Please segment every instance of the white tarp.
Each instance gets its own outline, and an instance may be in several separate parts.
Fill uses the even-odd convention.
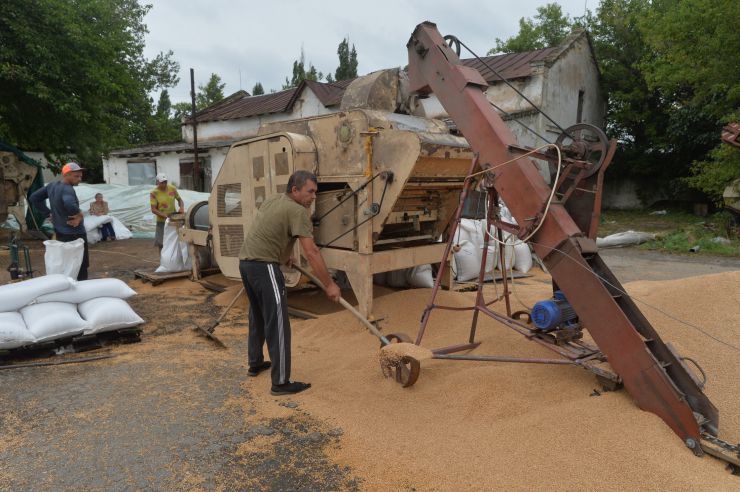
[[[124,226],[130,230],[134,237],[153,237],[156,226],[155,217],[151,212],[149,195],[154,188],[155,184],[134,186],[122,185],[97,184],[93,185],[82,183],[75,187],[81,210],[86,213],[89,209],[89,205],[95,198],[95,193],[102,193],[104,201],[108,202],[110,215],[119,220]],[[194,203],[208,200],[209,193],[198,192],[189,190],[178,190],[186,209]],[[18,224],[12,217],[4,223],[0,227],[18,230]],[[117,236],[119,232],[114,221],[114,226]]]

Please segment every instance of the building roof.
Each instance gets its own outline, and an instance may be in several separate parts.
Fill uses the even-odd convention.
[[[135,157],[153,155],[168,152],[183,152],[185,153],[193,151],[193,143],[181,141],[171,141],[167,142],[160,142],[145,144],[135,148],[115,149],[110,151],[110,156],[119,157]],[[237,140],[224,140],[222,141],[198,141],[198,151],[205,151],[212,148],[227,147]]]
[[[327,107],[339,104],[346,88],[353,79],[329,83],[305,80],[297,87],[273,93],[255,96],[250,96],[244,91],[240,91],[201,111],[196,114],[198,122],[237,119],[266,114],[286,112],[290,110],[306,86],[311,89],[323,105]],[[186,123],[191,122],[188,117]]]
[[[510,80],[513,79],[530,77],[532,74],[532,64],[538,62],[544,62],[560,48],[557,47],[548,48],[520,53],[511,53],[491,56],[481,57],[481,59],[463,59],[461,60],[464,65],[478,70],[486,81],[486,82],[493,83],[502,80],[492,69],[499,73],[502,78]]]

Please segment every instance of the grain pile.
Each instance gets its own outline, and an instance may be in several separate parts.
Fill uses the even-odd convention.
[[[347,312],[337,311],[314,320],[293,321],[293,377],[313,383],[313,389],[293,398],[307,411],[343,429],[342,445],[333,457],[362,477],[368,490],[450,490],[455,489],[570,490],[737,490],[739,479],[728,474],[719,460],[694,457],[661,419],[637,408],[625,391],[595,394],[596,382],[591,374],[575,367],[424,360],[418,383],[407,390],[381,375],[377,357],[378,343]],[[628,284],[628,291],[647,302],[705,329],[710,334],[740,346],[740,271],[673,281]],[[698,359],[709,375],[706,393],[720,411],[720,436],[730,441],[740,441],[740,389],[737,380],[740,358],[737,352],[652,309],[640,306],[664,339],[673,343],[683,355]],[[429,289],[394,292],[376,299],[375,313],[385,317],[383,332],[401,331],[414,336]],[[483,316],[478,325],[479,354],[549,357],[551,353]],[[430,348],[466,341],[471,314],[436,310],[432,315],[424,345]],[[549,296],[549,278],[541,275],[517,283],[517,295],[526,305]],[[475,293],[441,293],[438,302],[454,306],[470,305]],[[268,390],[269,378],[259,380],[254,388]],[[309,293],[314,311],[321,295]],[[290,303],[301,302],[293,295]]]

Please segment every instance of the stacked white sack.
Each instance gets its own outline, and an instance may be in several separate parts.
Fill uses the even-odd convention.
[[[18,283],[0,286],[0,309],[7,312],[0,312],[0,349],[10,349],[82,334],[98,333],[138,325],[144,322],[124,300],[137,293],[118,278],[98,279],[76,282],[62,275],[48,275]]]
[[[27,328],[35,338],[37,343],[82,334],[89,324],[79,315],[75,304],[60,302],[35,304],[25,307],[20,310]]]
[[[114,330],[129,327],[137,326],[145,322],[137,315],[124,299],[112,297],[99,297],[81,303],[77,306],[79,312],[88,325],[83,334],[91,334]]]
[[[52,274],[26,280],[22,282],[9,284],[0,286],[0,312],[16,311],[32,302],[40,296],[51,293],[67,289],[71,286],[72,280],[66,276],[59,274]]]
[[[14,311],[12,312],[0,312],[0,349],[11,349],[34,343],[36,339],[27,328],[21,314]]]

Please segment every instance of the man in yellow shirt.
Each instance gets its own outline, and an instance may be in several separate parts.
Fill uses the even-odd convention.
[[[179,205],[178,213],[184,213],[184,203],[175,186],[169,184],[165,174],[161,173],[156,176],[156,186],[150,194],[150,201],[151,211],[157,218],[157,224],[154,244],[161,250],[163,246],[164,228],[166,220],[171,214],[175,213],[175,202]]]

